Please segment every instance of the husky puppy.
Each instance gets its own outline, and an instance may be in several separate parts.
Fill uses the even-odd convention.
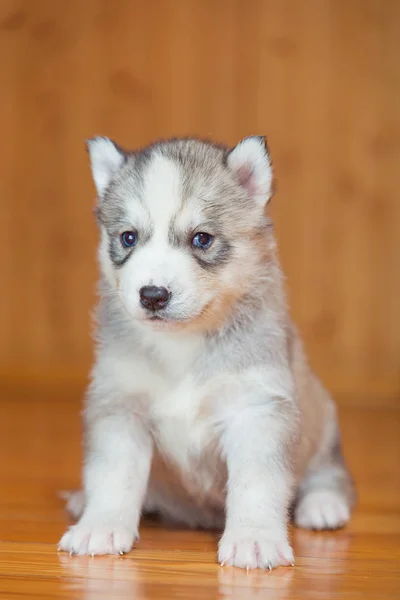
[[[340,527],[347,523],[354,500],[353,484],[342,457],[335,405],[307,364],[299,337],[288,315],[281,268],[276,255],[276,242],[267,206],[272,194],[272,167],[264,137],[248,137],[231,149],[195,139],[177,139],[162,141],[138,151],[126,152],[106,137],[98,137],[87,142],[98,199],[97,214],[100,231],[99,261],[101,273],[96,360],[84,410],[85,444],[83,491],[69,496],[69,509],[80,520],[61,538],[60,549],[75,554],[102,555],[129,552],[137,539],[141,513],[150,512],[190,527],[223,528],[218,550],[219,563],[250,569],[292,564],[294,560],[288,537],[288,521],[291,513],[297,526],[320,530]]]

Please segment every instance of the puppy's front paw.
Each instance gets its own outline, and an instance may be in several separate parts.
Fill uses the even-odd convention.
[[[293,552],[287,540],[286,536],[282,535],[278,537],[271,531],[264,529],[253,529],[248,528],[242,529],[226,531],[219,543],[218,560],[221,565],[230,565],[247,569],[271,569],[280,565],[285,566],[293,565],[294,561]]]
[[[82,519],[79,523],[69,528],[60,541],[59,545],[59,549],[70,553],[70,554],[87,555],[123,554],[130,551],[138,537],[137,533],[131,528],[125,526],[117,521],[102,520],[97,523],[88,521]]]

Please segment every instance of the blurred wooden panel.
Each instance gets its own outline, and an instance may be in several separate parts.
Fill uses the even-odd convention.
[[[314,365],[333,392],[395,399],[400,393],[400,203],[398,199],[400,131],[400,3],[395,0],[152,0],[67,0],[0,0],[0,118],[2,134],[0,169],[0,250],[2,290],[0,296],[0,373],[52,373],[83,378],[91,361],[89,313],[94,300],[96,234],[92,216],[94,195],[83,140],[101,132],[128,146],[138,146],[158,137],[193,133],[232,143],[251,133],[267,133],[279,184],[273,207],[294,315],[303,333]]]

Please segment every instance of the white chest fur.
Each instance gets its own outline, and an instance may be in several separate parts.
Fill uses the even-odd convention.
[[[132,409],[139,413],[149,427],[159,452],[182,469],[189,469],[191,462],[199,459],[199,455],[206,450],[213,438],[212,421],[204,406],[208,398],[209,382],[202,380],[195,366],[201,361],[204,343],[201,337],[178,336],[159,332],[151,333],[152,351],[139,352],[134,356],[123,354],[113,355],[112,366],[114,373],[113,379],[118,382],[122,394],[127,397],[132,404]]]

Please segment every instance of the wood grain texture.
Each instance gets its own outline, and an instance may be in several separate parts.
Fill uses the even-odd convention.
[[[141,527],[141,538],[137,548],[124,557],[73,557],[57,552],[57,543],[68,523],[58,491],[78,487],[81,456],[79,415],[81,390],[78,386],[61,386],[56,382],[48,381],[36,386],[12,385],[0,381],[0,597],[7,600],[68,598],[77,600],[122,599],[212,599],[259,600],[326,598],[330,600],[395,599],[400,597],[400,413],[398,409],[344,408],[341,412],[345,453],[356,480],[359,496],[359,504],[349,526],[339,532],[315,533],[294,528],[292,535],[296,558],[295,568],[280,568],[270,572],[247,572],[227,567],[221,569],[216,563],[216,543],[219,533],[166,528],[150,520]]]
[[[0,169],[0,261],[2,292],[0,296],[0,371],[4,373],[58,374],[67,377],[85,377],[91,361],[89,313],[94,300],[96,234],[92,214],[94,193],[83,140],[101,132],[126,145],[136,147],[162,136],[197,134],[232,144],[250,133],[267,133],[279,185],[273,206],[294,316],[303,332],[313,363],[331,390],[346,397],[397,402],[400,395],[400,276],[400,216],[398,159],[400,143],[400,3],[395,0],[302,0],[149,0],[68,0],[1,0],[0,7],[0,122],[2,134]]]

